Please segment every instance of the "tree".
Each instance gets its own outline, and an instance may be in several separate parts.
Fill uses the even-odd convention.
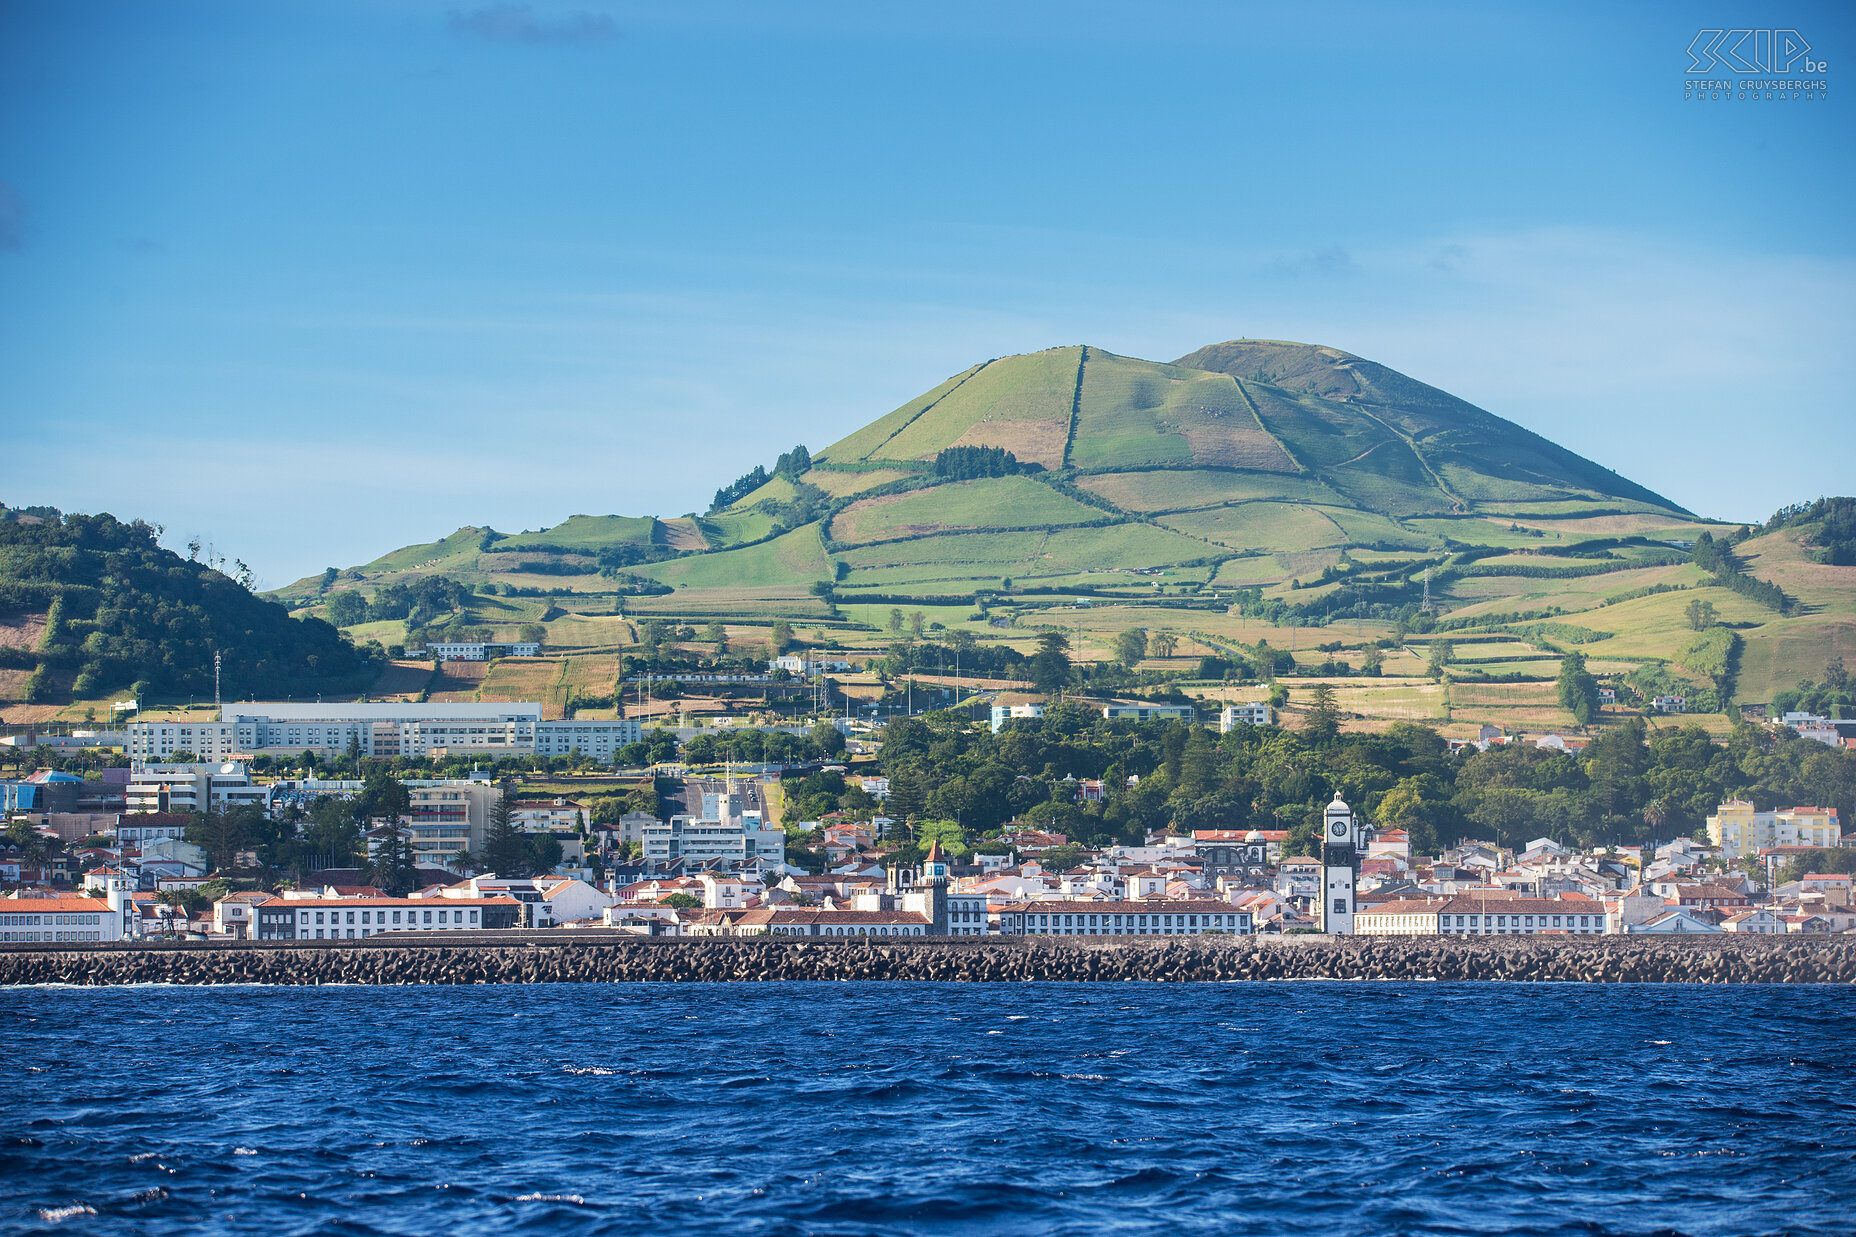
[[[1130,628],[1119,633],[1116,638],[1116,646],[1117,660],[1124,666],[1132,670],[1147,654],[1148,640],[1145,631],[1139,628]]]
[[[368,608],[366,598],[357,591],[351,589],[334,594],[327,599],[325,606],[329,621],[338,627],[349,627],[366,621]]]
[[[725,655],[728,650],[728,640],[725,626],[720,620],[713,620],[705,627],[703,637],[705,641],[715,646],[715,652],[718,657]]]
[[[1690,601],[1685,608],[1685,616],[1688,624],[1694,631],[1702,631],[1715,624],[1718,620],[1716,609],[1712,601],[1697,598]]]
[[[1434,681],[1441,680],[1454,655],[1453,642],[1448,639],[1433,639],[1430,645],[1427,671],[1430,678]]]
[[[518,631],[519,640],[523,643],[533,643],[538,645],[544,643],[546,638],[546,626],[540,623],[533,622],[521,624]]]
[[[698,898],[685,893],[678,892],[661,899],[660,904],[675,909],[683,910],[688,909],[702,909],[702,901]]]
[[[1169,658],[1173,656],[1178,646],[1178,639],[1172,632],[1163,629],[1154,634],[1150,642],[1153,655],[1160,658]]]
[[[1331,742],[1338,736],[1340,716],[1333,687],[1324,682],[1313,687],[1309,711],[1306,716],[1303,732],[1310,742],[1321,744]]]
[[[817,746],[821,755],[828,758],[840,755],[846,747],[846,739],[836,725],[828,721],[822,721],[815,724],[810,731],[810,737]]]
[[[916,639],[921,639],[924,635],[926,619],[922,611],[917,610],[910,614],[909,619],[910,630]]]
[[[238,852],[249,847],[253,834],[252,821],[256,808],[242,807],[213,807],[186,827],[186,839],[200,846],[212,856],[216,870],[227,871],[235,865]]]
[[[1069,655],[1070,644],[1067,636],[1059,629],[1051,628],[1043,631],[1038,638],[1038,651],[1030,660],[1028,667],[1032,681],[1040,690],[1051,693],[1061,692],[1069,683],[1072,677],[1072,664]]]
[[[899,633],[903,630],[904,620],[903,612],[898,608],[891,608],[888,617],[888,630],[894,633]]]
[[[1183,794],[1195,798],[1207,795],[1216,787],[1219,780],[1218,750],[1206,728],[1194,726],[1187,737],[1180,759],[1180,775],[1178,783]]]
[[[1570,712],[1581,727],[1589,726],[1601,706],[1596,678],[1589,673],[1584,655],[1575,649],[1562,659],[1557,681],[1558,703]]]
[[[792,644],[794,639],[792,625],[787,620],[779,619],[772,624],[770,632],[770,642],[775,656],[783,655]]]
[[[395,897],[405,896],[414,887],[415,860],[409,838],[402,834],[395,824],[389,824],[378,840],[368,869],[369,881]]]
[[[563,849],[559,840],[548,832],[528,836],[525,841],[525,859],[528,872],[535,875],[545,875],[551,873],[562,860]]]
[[[915,838],[916,845],[925,852],[931,841],[938,840],[951,858],[956,859],[964,857],[970,850],[965,830],[954,820],[924,820],[917,828]]]
[[[501,786],[492,808],[486,829],[483,851],[484,862],[499,876],[527,876],[528,849],[523,835],[513,823],[513,790],[507,782]]]
[[[925,809],[929,786],[926,780],[914,766],[905,766],[892,771],[890,775],[890,788],[885,805],[884,814],[904,823],[920,817]]]

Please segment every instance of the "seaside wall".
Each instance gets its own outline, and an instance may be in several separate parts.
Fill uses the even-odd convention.
[[[361,942],[321,945],[131,944],[72,948],[12,946],[0,952],[0,984],[429,984],[771,981],[1216,981],[1290,979],[1357,979],[1727,983],[1856,983],[1856,940],[1755,937],[1445,938],[1194,938],[914,941],[728,939],[561,939],[514,942]]]

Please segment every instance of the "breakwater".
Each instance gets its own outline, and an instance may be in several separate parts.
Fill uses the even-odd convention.
[[[555,933],[515,942],[504,940],[292,944],[140,943],[72,948],[15,946],[0,952],[0,984],[432,984],[885,980],[963,982],[1062,981],[1218,981],[1291,979],[1690,983],[1856,983],[1856,940],[1787,937],[1437,938],[1219,938],[918,940],[910,941],[724,938],[657,940]]]

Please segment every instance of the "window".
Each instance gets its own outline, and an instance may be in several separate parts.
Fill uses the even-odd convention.
[[[1346,910],[1346,900],[1343,898],[1335,898],[1333,904],[1333,909],[1335,913],[1345,914]]]
[[[324,913],[320,911],[316,913],[316,922],[319,926],[324,923]]]
[[[424,922],[428,924],[432,922],[433,911],[428,910],[424,912]]]
[[[355,912],[349,911],[347,914],[347,923],[353,925],[356,921],[355,916]]]
[[[395,910],[392,914],[392,921],[395,925],[400,923],[401,911]]]
[[[474,923],[478,922],[478,918],[479,912],[474,909],[470,911],[470,921]]]

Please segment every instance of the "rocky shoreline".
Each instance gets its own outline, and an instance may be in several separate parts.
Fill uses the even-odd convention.
[[[1856,983],[1856,940],[1750,937],[1745,939],[1614,937],[1581,939],[1501,938],[1220,938],[1124,939],[1100,938],[916,941],[590,938],[577,932],[572,940],[555,933],[522,941],[368,942],[321,945],[146,943],[69,948],[12,946],[0,951],[0,985],[245,984],[446,984],[653,982],[876,981],[1003,982],[1046,981],[1137,981],[1200,982],[1298,979],[1670,983]]]

